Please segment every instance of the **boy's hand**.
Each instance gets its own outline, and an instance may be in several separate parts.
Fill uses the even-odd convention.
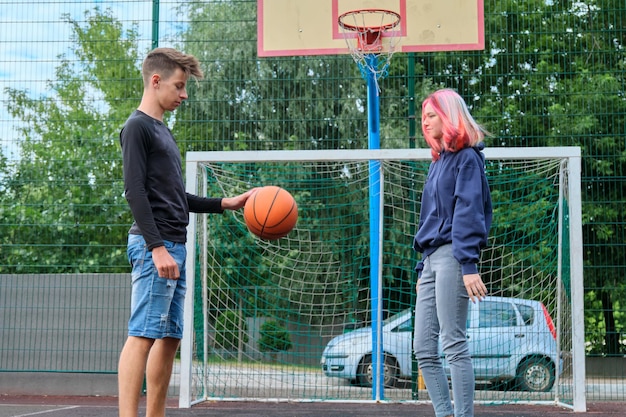
[[[160,277],[168,279],[173,279],[175,280],[180,278],[180,272],[178,266],[176,262],[164,246],[160,246],[152,249],[152,255],[153,261]]]
[[[222,209],[237,210],[243,207],[248,199],[250,197],[260,189],[257,187],[252,189],[251,189],[244,193],[234,197],[227,197],[222,199],[221,205]]]

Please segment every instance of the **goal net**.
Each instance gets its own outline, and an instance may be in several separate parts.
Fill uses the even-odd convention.
[[[417,227],[421,194],[431,158],[427,149],[395,150],[274,151],[236,152],[189,152],[186,157],[187,190],[202,196],[233,196],[257,186],[276,185],[288,190],[298,203],[299,219],[290,235],[275,241],[260,240],[246,229],[242,211],[191,216],[188,237],[186,318],[180,365],[180,406],[185,407],[204,400],[372,401],[429,401],[411,351],[416,275],[414,268],[419,256],[411,247]],[[585,407],[580,182],[580,152],[578,148],[496,148],[485,151],[485,166],[491,189],[494,214],[488,246],[483,252],[479,270],[495,303],[482,303],[470,316],[476,319],[467,327],[478,344],[471,347],[477,375],[475,401],[490,403],[526,402],[559,404],[578,409]],[[370,218],[380,216],[379,254],[371,255]],[[323,353],[329,343],[349,345],[339,354]],[[380,189],[380,206],[371,206],[371,191]],[[404,314],[409,318],[392,329],[386,323]],[[376,174],[376,189],[369,179]],[[535,300],[542,309],[533,310]]]

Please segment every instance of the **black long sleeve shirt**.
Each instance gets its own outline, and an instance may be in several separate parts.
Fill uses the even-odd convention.
[[[181,156],[174,137],[166,125],[136,109],[126,122],[120,133],[120,142],[122,150],[125,195],[134,218],[134,222],[129,231],[130,234],[139,234],[143,236],[150,250],[163,244],[163,240],[185,243],[187,234],[186,228],[189,222],[189,212],[206,213],[222,213],[221,198],[205,198],[186,193],[183,178]]]

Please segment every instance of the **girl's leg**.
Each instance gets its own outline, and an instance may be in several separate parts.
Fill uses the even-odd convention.
[[[439,318],[441,345],[450,369],[454,406],[456,417],[474,417],[474,408],[473,404],[475,384],[474,373],[466,335],[469,298],[464,285],[460,265],[453,256],[451,245],[447,245],[438,249],[431,257],[432,267],[436,272],[435,291],[437,302],[437,314]]]
[[[424,262],[424,269],[421,276],[415,311],[414,342],[414,353],[416,357],[437,417],[451,416],[453,412],[449,391],[448,381],[443,369],[439,352],[439,321],[437,315],[437,301],[435,297],[435,275],[428,258]]]

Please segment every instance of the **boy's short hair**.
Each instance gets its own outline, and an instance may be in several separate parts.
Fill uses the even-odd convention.
[[[157,48],[148,53],[142,64],[142,74],[145,86],[148,84],[152,75],[158,73],[165,79],[169,78],[178,67],[189,77],[192,76],[198,79],[203,79],[203,72],[200,67],[199,61],[193,55],[185,54],[173,48]]]

